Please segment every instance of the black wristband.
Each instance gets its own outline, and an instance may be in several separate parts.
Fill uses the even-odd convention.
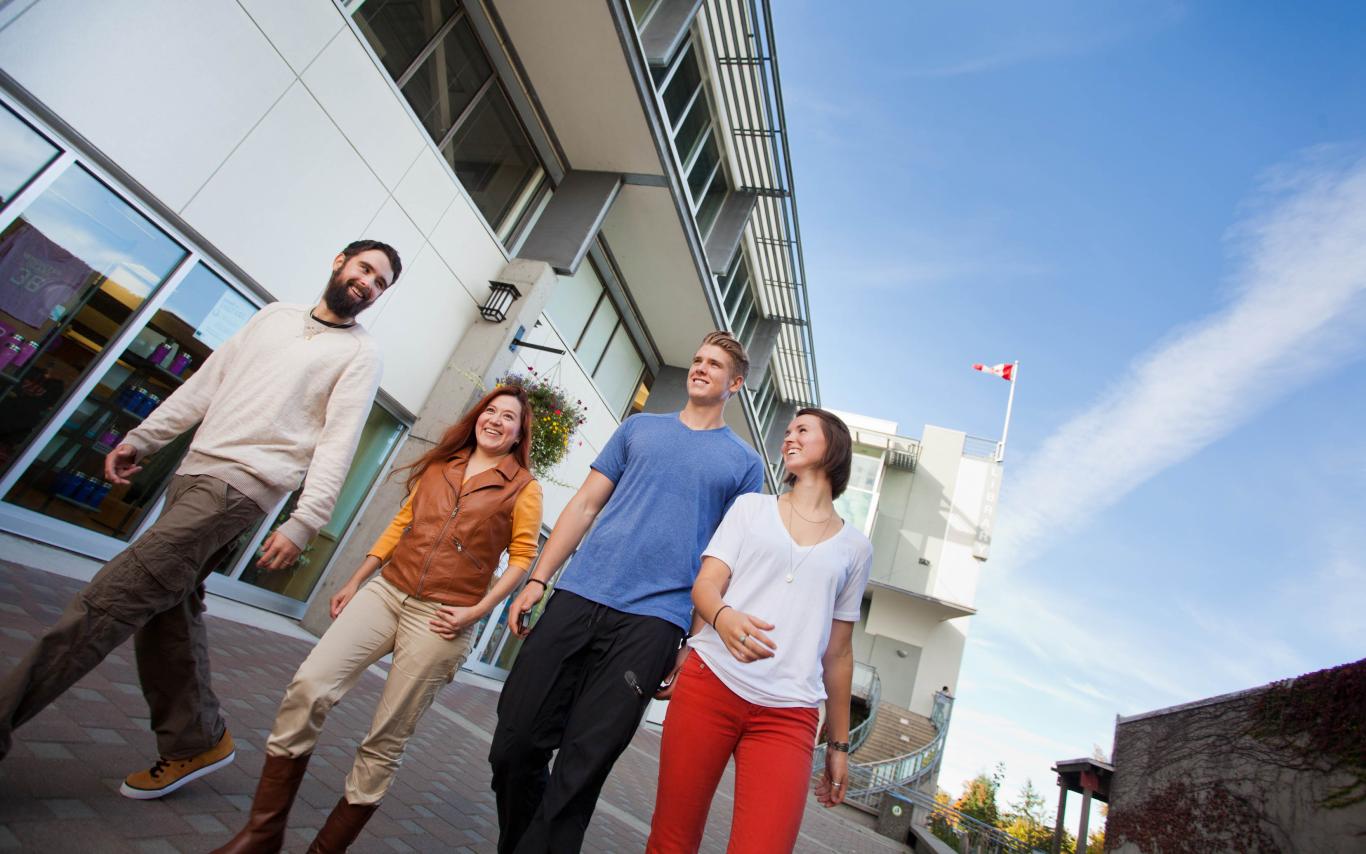
[[[721,612],[728,608],[732,607],[728,604],[724,604],[718,608],[714,614],[710,622],[711,627],[715,630],[715,622]]]
[[[528,578],[526,583],[530,583],[534,582],[542,585],[543,591],[542,596],[547,589],[548,591],[548,585],[545,581],[532,577]]]
[[[831,740],[826,743],[827,748],[839,752],[848,753],[850,750],[850,745],[848,741],[835,741]]]

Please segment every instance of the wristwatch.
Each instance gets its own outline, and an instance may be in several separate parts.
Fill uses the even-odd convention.
[[[826,744],[827,748],[839,752],[848,753],[850,750],[850,743],[847,741],[839,741],[829,740]]]

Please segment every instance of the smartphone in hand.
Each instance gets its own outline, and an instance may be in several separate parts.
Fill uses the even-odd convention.
[[[530,610],[521,612],[516,616],[517,630],[519,634],[523,634],[530,629]]]

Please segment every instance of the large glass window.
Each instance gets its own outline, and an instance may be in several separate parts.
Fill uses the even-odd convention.
[[[690,203],[700,232],[705,236],[712,226],[731,187],[726,174],[726,167],[706,93],[705,81],[692,39],[687,39],[669,65],[654,69],[652,73],[669,125],[677,162],[685,174]]]
[[[0,471],[7,469],[144,302],[186,256],[188,252],[79,165],[69,167],[0,233],[0,364]]]
[[[397,79],[405,73],[443,27],[447,24],[457,11],[456,0],[370,0],[362,5],[354,17],[361,30],[373,46],[382,63],[392,76]]]
[[[546,308],[546,312],[584,369],[593,379],[599,391],[618,414],[624,414],[636,399],[642,402],[648,396],[650,380],[643,360],[592,262],[584,262],[574,276],[560,278]]]
[[[358,25],[479,210],[504,241],[510,238],[547,189],[547,175],[466,13],[451,0],[370,0],[355,15]]]
[[[740,250],[732,261],[731,266],[719,281],[722,305],[728,326],[732,333],[747,349],[750,345],[760,318],[760,314],[751,289],[751,276],[744,252]]]
[[[758,422],[760,436],[768,436],[770,431],[777,406],[778,398],[772,369],[769,369],[755,390],[753,400]]]
[[[348,473],[340,491],[330,520],[304,548],[298,561],[290,567],[276,571],[262,570],[253,557],[240,574],[240,580],[253,586],[302,602],[307,600],[338,547],[340,542],[404,432],[404,425],[378,404],[374,404],[365,425]],[[302,490],[298,490],[289,497],[269,528],[272,532],[285,522],[293,512]],[[239,538],[238,550],[248,547],[254,530]],[[229,560],[219,572],[231,568],[235,562]],[[348,567],[347,572],[353,572],[356,567]]]
[[[58,155],[59,149],[35,131],[11,111],[0,105],[0,205],[6,204],[40,171]]]
[[[851,524],[866,534],[870,532],[872,511],[879,486],[883,456],[880,450],[856,446],[852,457],[850,478],[847,489],[835,502],[836,511]]]
[[[106,371],[6,495],[6,501],[91,530],[127,541],[138,528],[175,471],[194,434],[189,431],[142,461],[143,468],[125,485],[114,485],[104,480],[103,457],[203,364],[216,347],[243,326],[257,308],[201,263],[195,266]]]

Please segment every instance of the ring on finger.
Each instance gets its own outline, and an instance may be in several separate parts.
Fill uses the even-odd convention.
[[[746,644],[748,639],[749,639],[749,635],[747,633],[741,635],[738,642],[742,645]]]

